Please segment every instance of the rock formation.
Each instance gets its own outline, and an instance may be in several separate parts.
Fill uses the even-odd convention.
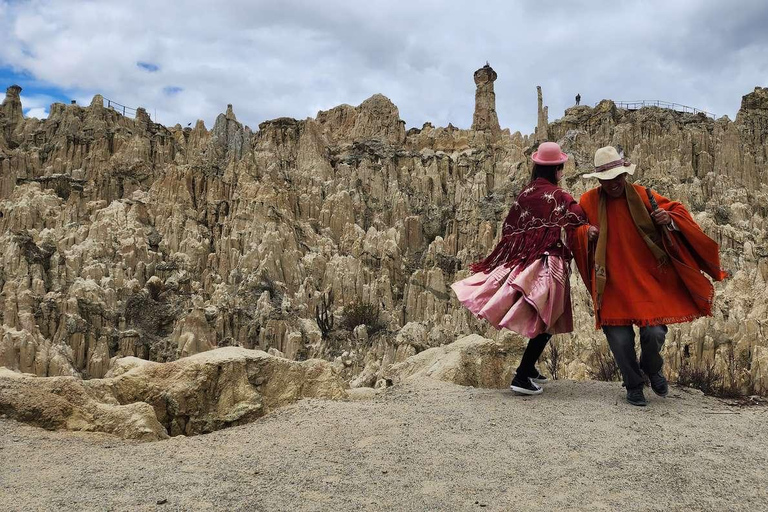
[[[496,111],[496,102],[493,82],[497,79],[497,74],[489,64],[487,64],[474,72],[474,81],[476,85],[475,100],[475,108],[473,118],[472,130],[481,131],[489,131],[496,136],[501,130]]]
[[[10,123],[17,124],[23,121],[24,119],[20,97],[21,87],[17,85],[10,85],[6,91],[6,97],[0,106],[0,110]]]
[[[509,386],[520,358],[525,348],[525,341],[519,338],[509,338],[501,343],[474,334],[462,338],[446,346],[430,348],[388,368],[384,377],[395,384],[408,379],[425,377],[465,386],[488,388],[505,388]]]
[[[500,343],[521,343],[515,334],[495,331],[460,307],[450,291],[450,283],[467,275],[467,266],[492,249],[511,200],[528,181],[532,146],[543,138],[493,130],[492,69],[480,74],[488,130],[472,130],[426,125],[406,131],[395,104],[378,94],[356,106],[342,105],[305,120],[283,118],[262,122],[255,132],[238,121],[231,107],[208,130],[201,120],[193,128],[163,127],[143,115],[131,120],[106,107],[98,95],[89,106],[53,104],[47,120],[18,119],[13,90],[0,111],[0,329],[0,365],[40,376],[102,377],[128,355],[161,363],[226,345],[277,351],[293,361],[319,357],[331,361],[343,378],[357,386],[381,385],[389,365],[474,332]],[[578,176],[590,169],[595,148],[618,143],[638,166],[637,180],[687,204],[704,229],[721,244],[724,263],[734,278],[718,285],[714,317],[671,328],[665,352],[673,373],[681,364],[735,366],[745,390],[768,392],[767,300],[768,120],[764,88],[746,95],[735,121],[649,108],[633,111],[619,109],[610,101],[567,109],[562,119],[546,124],[547,139],[558,141],[570,155],[564,185],[577,196],[592,185]],[[576,333],[555,337],[562,350],[562,376],[587,378],[597,349],[605,350],[604,338],[593,327],[584,286],[573,276]],[[369,304],[379,317],[362,328],[345,322],[345,306]],[[314,319],[331,291],[334,328],[323,332]]]
[[[548,107],[543,105],[543,97],[541,87],[537,85],[537,124],[534,137],[536,141],[542,142],[549,141],[548,126]]]
[[[4,143],[8,145],[13,143],[13,133],[16,127],[24,121],[22,105],[20,98],[21,87],[17,85],[10,85],[6,91],[6,96],[0,106],[0,149],[2,149]]]
[[[301,398],[344,398],[346,385],[328,362],[316,360],[296,362],[257,351],[229,347],[210,351],[169,363],[155,363],[132,357],[120,359],[105,378],[86,380],[73,377],[54,377],[42,378],[16,373],[0,368],[0,413],[49,429],[63,429],[111,433],[126,438],[148,441],[164,439],[169,436],[202,434],[230,426],[250,422],[276,408]]]

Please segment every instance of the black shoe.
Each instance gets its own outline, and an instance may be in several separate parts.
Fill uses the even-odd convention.
[[[510,386],[511,390],[517,393],[521,394],[530,395],[534,395],[539,394],[543,392],[543,388],[539,386],[535,383],[529,378],[525,377],[519,377],[516,375],[512,382]]]
[[[550,380],[545,376],[538,371],[538,369],[534,368],[533,373],[530,377],[533,382],[537,384],[543,384],[549,382]]]
[[[643,387],[642,385],[635,388],[627,389],[627,400],[631,405],[638,406],[646,406],[647,404],[643,391]]]
[[[667,380],[661,371],[656,373],[649,376],[650,381],[653,392],[657,395],[661,397],[667,397],[669,390],[668,382]]]

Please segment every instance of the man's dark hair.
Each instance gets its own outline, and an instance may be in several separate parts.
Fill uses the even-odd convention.
[[[534,163],[533,165],[531,181],[533,181],[539,178],[543,178],[553,184],[557,184],[557,179],[556,175],[558,171],[564,168],[564,164],[550,165],[543,165]]]

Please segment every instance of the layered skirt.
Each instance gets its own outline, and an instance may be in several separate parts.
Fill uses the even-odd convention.
[[[573,323],[570,297],[569,268],[567,262],[560,256],[546,254],[526,266],[519,265],[511,268],[501,265],[488,273],[478,272],[451,285],[460,302],[477,317],[488,321],[497,329],[506,328],[531,339],[541,333],[559,334],[573,331]]]

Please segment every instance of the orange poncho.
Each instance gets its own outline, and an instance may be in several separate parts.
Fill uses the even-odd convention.
[[[589,242],[587,236],[588,226],[582,226],[575,231],[570,244],[580,273],[592,296],[597,328],[606,325],[634,325],[644,326],[687,322],[699,317],[710,315],[714,288],[710,282],[701,272],[705,272],[718,282],[728,275],[720,269],[719,246],[704,233],[681,203],[672,201],[653,192],[660,209],[668,210],[678,230],[664,236],[664,244],[671,261],[661,266],[641,237],[629,211],[626,197],[614,198],[606,197],[606,208],[608,223],[606,260],[607,282],[600,308],[596,303],[594,251],[595,244]],[[583,194],[579,204],[584,210],[591,224],[598,227],[599,187]],[[633,184],[649,211],[651,207],[644,187]]]

